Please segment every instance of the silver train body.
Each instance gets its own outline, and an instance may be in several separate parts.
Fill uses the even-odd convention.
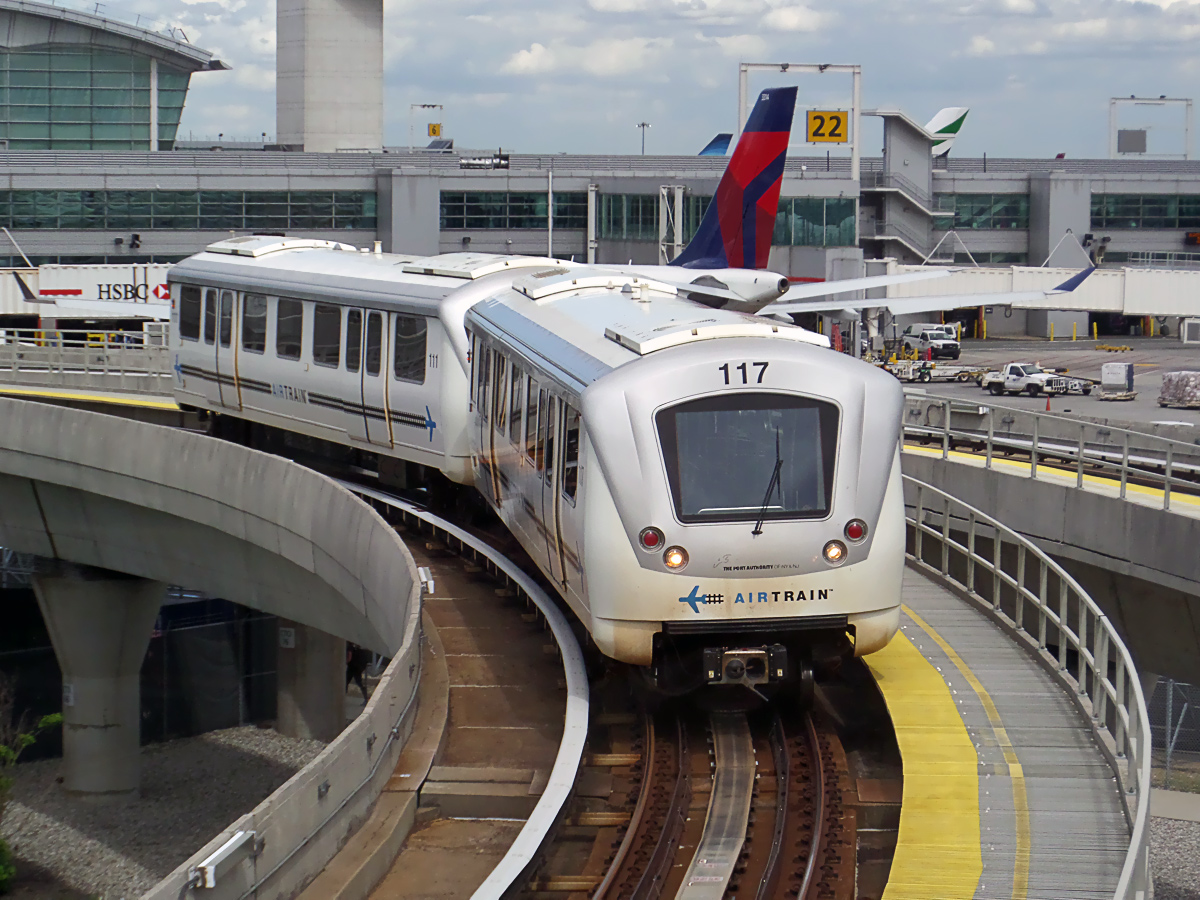
[[[824,348],[825,340],[804,330],[742,313],[705,307],[679,296],[678,287],[631,272],[523,257],[453,254],[422,259],[365,252],[325,242],[247,236],[222,242],[170,270],[177,402],[440,470],[450,480],[479,490],[609,658],[674,673],[666,680],[765,683],[787,679],[819,646],[862,655],[884,647],[898,627],[905,535],[899,461],[901,389],[888,374]]]

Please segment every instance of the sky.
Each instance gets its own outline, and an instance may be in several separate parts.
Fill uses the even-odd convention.
[[[923,124],[942,106],[971,107],[954,155],[1104,157],[1107,153],[1108,103],[1111,96],[1193,97],[1200,70],[1200,0],[650,0],[385,0],[385,145],[407,145],[411,103],[442,103],[445,134],[467,149],[501,147],[517,152],[638,153],[643,120],[647,122],[646,153],[694,154],[717,132],[734,130],[737,106],[738,62],[861,63],[864,108],[899,108]],[[274,134],[275,3],[264,0],[101,0],[101,15],[179,27],[189,40],[234,66],[231,72],[194,75],[179,137],[255,137]],[[777,84],[799,85],[798,109],[847,107],[850,79],[833,75],[784,76],[754,73],[751,92]],[[1122,127],[1151,126],[1151,151],[1177,152],[1183,147],[1182,113],[1136,108],[1122,112]],[[866,120],[863,130],[863,154],[879,154],[879,120]],[[419,138],[428,118],[414,119]]]

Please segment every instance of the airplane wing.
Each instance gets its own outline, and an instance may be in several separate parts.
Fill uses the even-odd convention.
[[[987,305],[1010,305],[1014,303],[1041,300],[1056,294],[1070,292],[1080,285],[1096,269],[1090,266],[1056,287],[1046,290],[993,293],[953,294],[918,297],[881,298],[851,301],[837,300],[793,303],[789,292],[788,302],[770,304],[761,310],[760,314],[815,312],[819,313],[844,312],[851,316],[866,308],[884,308],[894,315],[902,315]]]

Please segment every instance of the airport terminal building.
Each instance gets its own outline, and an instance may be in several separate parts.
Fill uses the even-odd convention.
[[[182,38],[91,15],[24,0],[0,0],[0,142],[0,223],[12,236],[0,253],[0,265],[174,262],[232,234],[263,232],[336,239],[367,248],[378,240],[386,251],[426,254],[463,250],[526,253],[605,262],[655,262],[670,259],[694,231],[726,165],[725,157],[541,155],[409,149],[316,153],[259,145],[179,141],[176,132],[191,73],[228,68]],[[874,110],[883,121],[883,155],[864,158],[856,180],[845,157],[792,157],[786,165],[771,267],[798,280],[861,275],[865,260],[881,258],[988,266],[1082,265],[1090,254],[1104,266],[1200,266],[1200,161],[933,158],[925,129],[899,111]]]

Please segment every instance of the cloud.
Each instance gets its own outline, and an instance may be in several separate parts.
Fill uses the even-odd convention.
[[[629,38],[601,38],[584,47],[561,43],[548,46],[535,42],[529,48],[513,54],[501,68],[501,73],[519,75],[541,75],[563,70],[581,71],[599,77],[609,77],[641,70],[653,62],[657,54],[672,47],[671,39]]]
[[[769,44],[765,38],[756,34],[738,34],[714,39],[723,54],[728,57],[740,59],[746,59],[765,56],[768,51]]]
[[[763,17],[762,22],[765,27],[790,32],[814,32],[819,30],[832,18],[826,14],[817,12],[806,6],[796,5],[775,7]]]
[[[966,52],[968,56],[987,56],[995,53],[996,46],[992,40],[982,35],[977,35],[972,37]]]

